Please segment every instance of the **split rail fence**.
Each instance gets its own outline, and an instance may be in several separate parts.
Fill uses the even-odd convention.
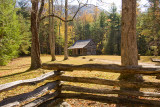
[[[139,74],[151,76],[159,76],[160,74],[160,68],[146,68],[139,66],[123,66],[112,64],[103,65],[101,64],[88,64],[80,65],[60,64],[43,64],[43,69],[54,70],[56,70],[54,72],[50,72],[43,75],[39,77],[33,79],[16,81],[14,82],[0,85],[0,92],[8,90],[17,86],[31,84],[35,84],[43,81],[47,79],[51,79],[55,80],[55,81],[47,83],[31,92],[15,96],[8,98],[5,99],[0,102],[0,106],[23,106],[27,107],[38,106],[49,106],[55,104],[63,99],[68,98],[74,98],[85,99],[89,100],[98,101],[111,104],[131,104],[145,106],[160,106],[160,93],[156,92],[151,92],[127,91],[106,89],[95,89],[84,87],[68,85],[62,85],[61,82],[62,81],[72,82],[85,83],[114,86],[120,87],[135,88],[145,88],[160,89],[160,83],[158,82],[130,82],[126,81],[110,80],[97,78],[85,77],[74,77],[62,75],[65,72],[61,72],[63,71],[70,72],[76,70],[76,72],[80,72],[85,70],[90,71],[109,72],[116,73],[137,74]],[[28,101],[32,98],[50,91],[51,90],[55,90],[54,92],[48,93],[45,95],[36,99],[33,101],[23,105],[20,104],[23,102]],[[131,98],[125,97],[105,96],[103,95],[108,95],[106,94],[121,95],[132,96],[136,96],[136,98],[134,97],[129,97]],[[80,94],[74,93],[67,93],[62,91],[67,91],[80,92]],[[141,97],[142,98],[137,98],[137,97]]]
[[[18,86],[29,85],[36,85],[36,84],[44,81],[45,80],[54,80],[51,82],[49,82],[41,86],[30,92],[21,94],[19,95],[13,96],[5,99],[0,102],[0,107],[12,107],[19,106],[28,107],[43,106],[44,101],[47,104],[47,102],[52,102],[48,104],[48,106],[50,106],[55,103],[55,104],[60,101],[61,101],[61,99],[56,97],[60,94],[61,90],[61,84],[59,79],[62,72],[58,71],[54,71],[52,72],[51,72],[44,74],[39,77],[31,79],[15,81],[15,82],[8,83],[0,85],[0,92],[7,91],[12,89]],[[55,92],[52,92],[53,91]],[[42,97],[39,97],[40,96]],[[34,99],[36,100],[33,100]],[[55,100],[52,100],[53,99]]]

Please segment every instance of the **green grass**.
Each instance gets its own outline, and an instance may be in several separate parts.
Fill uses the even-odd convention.
[[[0,66],[0,84],[3,84],[19,80],[22,80],[34,78],[39,76],[45,73],[50,72],[50,70],[45,70],[41,69],[29,71],[30,63],[31,60],[30,57],[21,57],[11,61],[7,66]],[[69,56],[69,60],[63,60],[63,56],[56,56],[56,58],[57,60],[53,62],[49,61],[51,60],[51,57],[48,55],[41,55],[42,64],[43,63],[54,63],[73,64],[79,65],[82,64],[88,64],[92,63],[97,64],[109,64],[107,61],[115,62],[120,62],[121,56],[103,55],[88,56],[70,57]],[[119,74],[115,73],[109,73],[97,71],[91,71],[93,72],[87,71],[74,71],[72,72],[65,72],[64,76],[65,75],[79,77],[94,77],[108,79],[112,80],[116,80],[119,76]],[[49,82],[49,80],[43,82],[36,84],[38,85],[27,86],[29,85],[24,86],[20,86],[11,90],[0,93],[0,101],[7,97],[12,96],[23,93],[31,91],[47,82]],[[101,85],[88,84],[80,83],[65,82],[65,84],[68,84],[76,86],[81,86],[91,88],[95,88],[99,89],[103,88],[118,89],[118,87],[105,86]],[[141,56],[141,60],[138,62],[149,63],[154,63],[150,61],[151,56]],[[147,81],[151,81],[158,82],[160,81],[156,80],[154,76],[144,76],[144,79]],[[143,89],[143,91],[148,91],[147,89]],[[93,59],[93,61],[88,61],[91,59]],[[83,57],[84,57],[86,58],[84,59]],[[105,60],[107,60],[106,63]],[[159,58],[160,58],[160,57],[156,57]]]

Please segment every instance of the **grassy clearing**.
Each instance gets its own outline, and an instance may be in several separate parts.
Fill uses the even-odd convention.
[[[0,84],[2,84],[12,82],[14,81],[28,79],[37,77],[47,72],[51,72],[49,70],[45,70],[41,69],[29,71],[28,70],[30,66],[30,61],[31,61],[30,57],[21,57],[11,61],[7,66],[0,66]],[[94,56],[87,56],[71,57],[67,60],[63,61],[63,56],[56,56],[57,60],[58,61],[53,62],[49,61],[51,60],[51,57],[48,55],[42,55],[41,57],[42,63],[55,63],[72,64],[76,64],[76,65],[93,63],[96,64],[96,63],[101,64],[108,64],[112,62],[120,62],[120,56],[108,56],[104,55]],[[95,77],[113,80],[116,80],[119,76],[119,74],[113,73],[108,73],[96,71],[91,71],[93,72],[87,71],[74,71],[72,72],[66,72],[64,75],[79,77]],[[2,100],[7,97],[16,95],[22,93],[28,92],[33,90],[38,87],[50,81],[51,80],[46,80],[48,81],[45,81],[36,85],[28,86],[20,86],[11,90],[0,93],[0,100]],[[84,87],[101,89],[102,88],[118,89],[118,87],[105,86],[101,85],[87,84],[79,83],[65,82],[65,84],[68,84],[76,86],[80,86]],[[152,62],[150,60],[151,57],[146,56],[142,56],[140,62],[145,63],[143,62],[147,63],[156,64]],[[146,81],[150,81],[159,82],[154,76],[144,76],[144,78]],[[75,99],[74,102],[81,101],[82,104],[85,101]],[[96,102],[96,104],[92,104],[96,106],[98,105],[100,104]],[[148,91],[148,89],[141,89],[144,91]],[[70,102],[72,102],[68,99],[65,101]],[[91,59],[93,59],[93,61],[88,61]],[[102,61],[105,60],[107,61]],[[153,91],[155,90],[150,90]],[[77,104],[79,103],[74,103]],[[103,106],[105,105],[104,103]]]
[[[120,58],[121,58],[120,56],[104,55],[100,55],[98,56],[83,56],[75,57],[70,57],[69,60],[65,60],[64,62],[63,57],[64,56],[56,56],[57,60],[57,61],[53,62],[55,63],[72,64],[80,65],[81,64],[98,63],[103,64],[107,64],[111,62],[107,62],[108,61],[116,62],[120,62]],[[14,59],[6,66],[0,66],[0,77],[2,77],[8,75],[19,73],[27,72],[28,68],[29,70],[30,65],[30,61],[31,61],[30,57],[19,57],[21,58]],[[42,63],[52,63],[54,63],[49,60],[52,58],[48,55],[42,55],[41,57]],[[152,62],[151,63],[150,59],[152,56],[141,56],[141,60],[138,62],[145,62],[150,63],[156,64]],[[88,61],[91,59],[93,59],[93,61]],[[105,62],[106,61],[101,61],[101,60],[105,60],[107,61]],[[84,57],[86,58],[84,59],[83,57]],[[159,58],[160,60],[160,57],[158,57]],[[99,60],[96,60],[97,59]]]
[[[0,84],[2,84],[14,81],[24,79],[22,80],[27,79],[28,79],[36,77],[46,72],[50,72],[48,70],[38,69],[39,70],[28,71],[28,70],[30,66],[30,61],[31,61],[30,57],[19,57],[21,58],[14,59],[6,66],[0,66]],[[57,61],[53,62],[55,63],[72,64],[79,64],[77,65],[81,64],[96,63],[103,63],[105,62],[101,62],[97,61],[99,62],[92,60],[94,61],[89,61],[89,59],[96,56],[87,56],[86,59],[83,59],[82,56],[78,57],[70,57],[69,60],[67,60],[63,61],[63,56],[56,56],[57,60]],[[43,63],[54,63],[49,60],[51,60],[51,57],[48,55],[42,55],[41,57],[42,63]],[[96,75],[96,72],[95,75],[93,76],[101,75],[98,77],[102,76],[98,71]],[[86,75],[89,75],[94,74],[93,72],[89,74],[87,72]],[[77,75],[79,75],[82,73],[77,73]],[[67,74],[69,74],[68,72]],[[99,59],[99,56],[98,57]],[[73,73],[74,75],[74,72]]]

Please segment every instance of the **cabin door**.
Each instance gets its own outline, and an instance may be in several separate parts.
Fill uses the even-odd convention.
[[[80,53],[80,49],[78,49],[78,55],[82,54]]]

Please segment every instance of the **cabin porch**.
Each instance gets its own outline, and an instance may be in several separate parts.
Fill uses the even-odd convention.
[[[80,55],[87,55],[87,49],[83,48],[79,49],[72,49],[72,54],[73,56]]]

